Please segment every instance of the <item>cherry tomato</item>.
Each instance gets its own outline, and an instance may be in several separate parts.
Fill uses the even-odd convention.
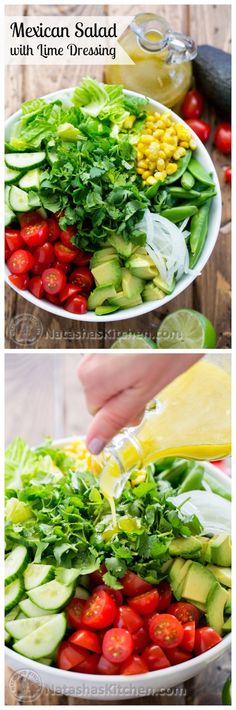
[[[25,243],[29,248],[40,246],[46,242],[48,237],[49,231],[48,225],[46,221],[41,220],[36,223],[27,225],[21,229],[21,236]]]
[[[123,675],[134,675],[146,673],[149,670],[147,665],[141,657],[137,655],[133,655],[125,661],[122,665],[120,670],[120,674]]]
[[[98,663],[97,670],[98,673],[104,675],[112,675],[119,674],[120,670],[120,668],[118,664],[112,663],[107,660],[102,654],[101,656]]]
[[[198,136],[203,143],[206,143],[210,135],[211,130],[211,126],[206,122],[199,119],[187,119],[186,122]]]
[[[216,146],[219,151],[225,154],[229,154],[231,151],[231,125],[228,123],[223,123],[219,124],[215,132],[214,138],[214,142]]]
[[[67,300],[64,306],[65,310],[74,314],[85,314],[87,311],[87,300],[85,296],[81,295],[77,295]]]
[[[99,660],[99,656],[100,655],[92,653],[94,654],[88,654],[86,658],[83,661],[73,668],[73,671],[81,673],[92,674],[96,674]]]
[[[174,665],[182,663],[191,660],[192,656],[191,654],[181,650],[180,648],[172,648],[166,650],[166,654],[172,666],[173,665]]]
[[[153,589],[152,585],[147,582],[131,571],[127,571],[124,577],[120,581],[123,586],[124,594],[127,596],[132,597],[152,590]]]
[[[84,291],[88,293],[92,290],[94,283],[93,275],[87,267],[82,267],[78,268],[72,272],[69,278],[70,283],[73,283],[80,287]]]
[[[59,261],[55,261],[53,265],[54,265],[55,268],[58,268],[65,273],[65,274],[67,277],[70,272],[70,264],[66,263],[63,263]]]
[[[176,602],[172,603],[168,609],[168,613],[176,616],[179,621],[184,624],[190,621],[195,621],[196,627],[199,623],[199,616],[200,618],[199,610],[193,605],[189,603],[185,602]]]
[[[133,597],[128,602],[130,607],[135,611],[142,615],[151,614],[157,609],[159,597],[158,592],[155,588],[152,591]]]
[[[56,242],[54,246],[55,253],[56,257],[60,262],[65,263],[67,264],[73,262],[75,258],[77,253],[77,249],[75,248],[70,248],[66,246],[60,242]]]
[[[203,108],[204,104],[202,95],[198,91],[194,90],[190,90],[186,95],[182,107],[182,114],[184,118],[191,119],[199,118],[203,112]]]
[[[159,597],[157,609],[159,613],[165,611],[169,606],[171,602],[172,598],[172,591],[169,583],[165,580],[164,580],[159,583],[157,588]]]
[[[7,228],[6,230],[5,228],[5,239],[7,246],[11,253],[15,251],[23,246],[24,248],[24,243],[22,238],[21,235],[20,230]]]
[[[142,654],[142,658],[147,665],[149,670],[152,671],[156,670],[160,670],[164,668],[170,667],[170,662],[161,648],[157,645],[152,644],[146,647]]]
[[[50,242],[46,242],[41,246],[37,247],[34,251],[35,262],[33,268],[33,273],[37,275],[41,275],[44,270],[48,267],[52,265],[54,260],[54,250],[52,245]]]
[[[72,629],[77,629],[81,626],[81,622],[82,612],[84,607],[85,601],[77,598],[78,597],[73,597],[66,608],[66,612],[68,624]]]
[[[97,653],[101,653],[101,646],[100,641],[97,635],[93,632],[87,629],[78,629],[69,639],[70,643],[80,646],[92,652]]]
[[[181,644],[181,649],[188,652],[192,652],[194,647],[195,637],[195,621],[191,621],[184,624],[183,625],[184,633],[183,638]]]
[[[231,167],[227,167],[226,169],[225,167],[224,173],[225,181],[229,183],[231,183],[232,179],[232,169]]]
[[[109,661],[113,663],[120,663],[125,661],[131,654],[133,650],[133,642],[132,637],[128,630],[119,628],[113,628],[108,630],[105,634],[102,647],[102,651],[105,658]]]
[[[29,278],[27,273],[19,275],[12,274],[9,276],[9,280],[13,285],[22,290],[24,290],[28,289],[29,282]]]
[[[65,288],[64,288],[60,294],[60,301],[63,302],[80,292],[80,288],[73,284],[66,284]]]
[[[29,281],[29,290],[36,298],[40,299],[42,298],[44,294],[44,290],[42,282],[42,279],[38,276],[33,276]]]
[[[48,240],[51,242],[53,242],[60,238],[60,229],[57,220],[56,221],[55,217],[49,217],[47,221],[49,231],[48,234]]]
[[[117,606],[118,606],[122,605],[123,601],[123,595],[121,590],[116,590],[111,588],[104,584],[102,584],[95,588],[94,591],[98,591],[98,590],[102,589],[106,591],[111,595],[114,600]]]
[[[12,253],[7,244],[6,243],[5,241],[5,261],[7,262],[10,257]]]
[[[154,643],[159,645],[163,648],[173,648],[181,643],[184,633],[183,627],[176,617],[168,613],[164,614],[156,614],[150,622],[149,629],[149,634],[151,639]]]
[[[87,657],[87,652],[83,649],[77,648],[71,644],[67,641],[63,641],[60,645],[58,649],[56,659],[57,665],[60,669],[65,670],[69,670],[73,668],[84,661]]]
[[[21,229],[30,224],[31,225],[35,224],[41,221],[43,219],[38,211],[31,210],[33,211],[29,212],[23,213],[19,215],[19,220],[21,228]]]
[[[76,264],[74,265],[83,266],[89,266],[90,261],[92,257],[92,254],[87,252],[84,252],[77,248],[77,255],[74,262]]]
[[[61,291],[65,287],[66,283],[66,278],[64,272],[56,268],[52,267],[43,271],[42,276],[42,281],[44,289],[46,293],[55,295]]]
[[[92,587],[92,588],[97,586],[98,585],[103,584],[103,576],[107,571],[106,567],[104,563],[103,562],[99,569],[90,574],[89,580]]]
[[[115,603],[112,597],[104,590],[100,590],[100,591],[93,593],[89,599],[85,603],[82,613],[82,623],[91,628],[96,629],[106,628],[106,627],[111,625],[115,618],[117,611]]]
[[[60,237],[62,244],[66,246],[67,247],[72,247],[74,246],[71,240],[76,234],[77,233],[77,229],[73,226],[68,226],[66,230],[61,230],[59,227],[60,231]]]
[[[149,637],[147,631],[144,627],[140,627],[136,632],[132,634],[132,636],[134,647],[134,652],[139,654],[140,653],[146,648],[149,643]]]
[[[202,628],[196,629],[195,636],[194,650],[197,655],[203,653],[218,644],[222,639],[220,635],[211,627],[200,627]]]
[[[118,609],[118,613],[116,619],[116,626],[120,628],[124,628],[128,630],[131,634],[136,632],[136,631],[143,626],[143,621],[140,615],[135,612],[134,610],[127,606],[120,606]]]
[[[34,262],[34,258],[32,254],[27,250],[23,249],[19,249],[14,252],[7,261],[7,265],[12,274],[22,274],[28,271],[33,268]]]
[[[46,300],[47,300],[53,304],[58,306],[61,305],[59,296],[57,295],[49,294],[45,294]]]

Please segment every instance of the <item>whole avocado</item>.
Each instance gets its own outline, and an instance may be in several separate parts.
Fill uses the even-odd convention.
[[[197,55],[193,62],[193,70],[197,86],[223,117],[230,119],[231,113],[231,55],[223,50],[207,45],[199,45]]]

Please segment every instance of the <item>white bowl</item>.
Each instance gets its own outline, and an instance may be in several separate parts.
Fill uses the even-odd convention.
[[[214,661],[230,649],[231,641],[231,634],[228,634],[219,644],[203,654],[181,664],[166,669],[154,671],[139,675],[125,676],[105,676],[84,674],[61,670],[50,666],[45,666],[37,662],[21,656],[14,651],[6,647],[6,662],[8,666],[43,688],[48,688],[53,692],[77,698],[83,698],[102,701],[127,699],[148,696],[179,685],[204,670],[208,664]],[[215,481],[223,485],[227,492],[231,492],[231,481],[225,474],[212,464],[205,462],[205,468],[214,476]],[[64,439],[55,442],[55,446],[60,446],[75,440],[75,436],[70,439]]]
[[[195,153],[196,157],[207,171],[213,173],[214,180],[216,188],[216,195],[213,199],[210,211],[210,216],[208,234],[202,253],[196,265],[190,274],[185,274],[178,282],[174,290],[170,295],[166,295],[163,299],[147,302],[129,309],[125,309],[117,311],[106,316],[97,316],[92,310],[84,315],[71,314],[59,307],[52,304],[45,300],[40,300],[35,297],[28,291],[21,291],[8,281],[9,269],[5,268],[5,278],[7,282],[16,292],[35,306],[47,311],[58,317],[63,317],[86,322],[93,322],[118,321],[142,315],[165,305],[172,300],[188,287],[201,272],[208,260],[215,245],[218,236],[221,220],[221,194],[220,187],[216,171],[210,156],[203,144],[193,131],[188,127],[197,145],[197,149]],[[65,89],[43,96],[47,102],[57,99],[70,98],[75,88]],[[5,126],[6,130],[6,139],[9,139],[10,132],[12,127],[21,114],[21,109],[6,120]],[[162,104],[152,99],[149,104],[151,109],[161,112],[165,111],[166,107]],[[184,121],[172,111],[170,111],[175,121],[186,125]],[[126,94],[144,98],[143,95],[130,91],[125,91]]]

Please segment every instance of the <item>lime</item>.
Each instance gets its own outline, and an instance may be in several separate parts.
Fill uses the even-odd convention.
[[[229,676],[225,683],[223,687],[222,694],[222,704],[225,705],[231,705],[231,676]]]
[[[217,339],[216,332],[211,322],[203,315],[197,311],[185,308],[187,309],[180,309],[166,316],[161,324],[157,334],[157,344],[158,348],[175,349],[215,348]]]
[[[157,348],[157,344],[149,338],[145,336],[140,335],[131,333],[128,333],[118,338],[112,345],[111,348],[116,349],[153,349]]]

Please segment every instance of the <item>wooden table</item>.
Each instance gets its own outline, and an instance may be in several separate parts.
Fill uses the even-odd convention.
[[[77,369],[81,355],[73,353],[67,354],[44,354],[8,353],[6,357],[6,440],[7,444],[18,434],[24,437],[31,446],[38,444],[47,434],[55,438],[85,434],[90,418],[87,411],[81,386],[77,377]],[[197,677],[161,695],[133,700],[129,700],[128,705],[152,704],[159,705],[220,705],[222,687],[230,671],[230,654],[226,653],[219,660],[204,669]],[[12,670],[7,668],[6,685],[6,705],[87,705],[88,701],[53,694],[43,689],[39,694],[37,686],[28,683],[26,687],[22,680],[12,683]],[[120,705],[127,704],[127,701],[120,701]],[[92,700],[91,705],[99,704]],[[21,667],[24,668],[24,660]],[[116,704],[112,702],[104,704]]]
[[[230,348],[230,267],[230,236],[231,218],[229,185],[224,183],[223,167],[230,162],[212,146],[213,131],[207,146],[216,167],[221,184],[223,204],[222,222],[218,240],[213,254],[199,277],[185,291],[166,306],[141,317],[110,323],[89,324],[64,318],[57,318],[41,309],[33,306],[7,286],[6,291],[6,348],[25,348],[29,347],[46,348],[109,348],[113,341],[124,332],[139,332],[155,338],[156,332],[162,318],[168,313],[182,307],[194,308],[202,312],[214,323],[218,336],[217,348]],[[25,100],[71,86],[78,85],[82,77],[89,74],[98,79],[103,79],[102,67],[52,66],[19,66],[7,69],[7,108],[6,112],[7,116],[16,111]],[[190,34],[198,44],[210,44],[230,52],[230,5],[170,5],[162,5],[159,12],[168,20],[173,30]],[[141,11],[157,11],[156,6],[142,5],[123,6],[115,5],[77,5],[69,6],[45,5],[41,6],[31,5],[7,6],[7,13],[11,15],[41,15],[46,14],[97,15],[134,14]],[[27,343],[21,317],[36,316],[39,329],[32,343]],[[205,110],[205,117],[214,126],[216,120],[212,109],[208,105]],[[17,338],[14,339],[15,323],[17,323]]]

